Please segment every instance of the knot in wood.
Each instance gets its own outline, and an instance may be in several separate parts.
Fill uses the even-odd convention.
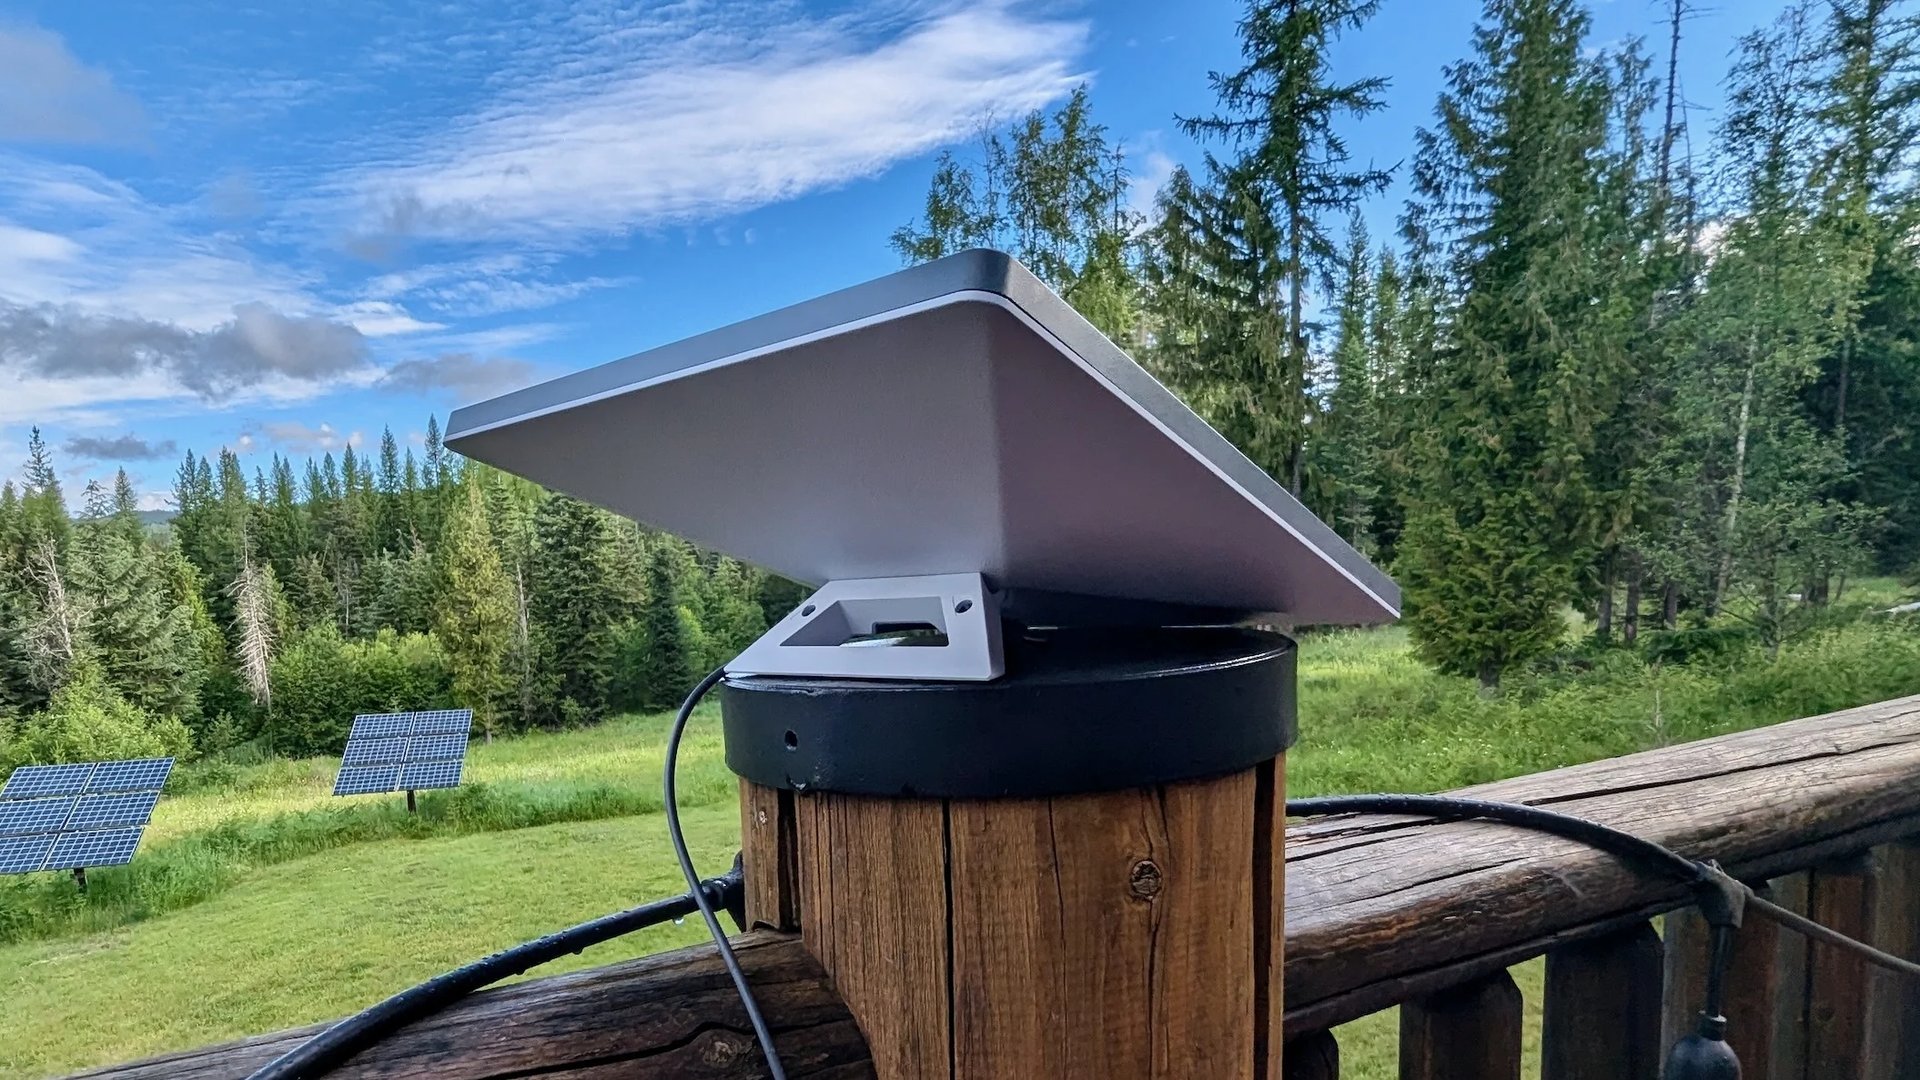
[[[1129,879],[1130,892],[1137,898],[1149,900],[1155,897],[1161,890],[1163,881],[1161,871],[1156,862],[1149,859],[1143,859],[1134,863],[1130,870]]]

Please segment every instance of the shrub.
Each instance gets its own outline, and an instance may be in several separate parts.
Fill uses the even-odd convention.
[[[45,710],[20,722],[7,757],[14,759],[7,764],[34,763],[38,764],[186,755],[193,745],[189,731],[176,716],[148,714],[114,690],[98,667],[87,663],[78,668],[69,682],[54,694]]]
[[[260,733],[276,753],[301,756],[339,753],[356,713],[449,707],[452,703],[448,670],[443,653],[432,634],[400,634],[384,629],[372,640],[346,642],[331,625],[321,625],[298,636],[271,664],[272,699]]]

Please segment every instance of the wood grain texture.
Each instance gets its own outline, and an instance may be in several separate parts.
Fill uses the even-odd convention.
[[[1286,1043],[1284,984],[1285,935],[1285,807],[1286,775],[1284,755],[1255,768],[1253,903],[1254,1014],[1255,1018],[1254,1080],[1279,1080],[1284,1074],[1282,1051]],[[1337,1074],[1337,1046],[1333,1046],[1334,1068]]]
[[[740,1001],[713,947],[707,945],[486,991],[391,1035],[329,1075],[338,1080],[478,1080],[535,1075],[587,1078],[750,1080],[767,1072]],[[821,967],[792,935],[757,933],[735,939],[736,952],[771,1027],[790,1076],[818,1080],[860,1080],[876,1073],[853,1017],[830,986]],[[83,1074],[117,1080],[238,1080],[324,1029],[319,1025]]]
[[[880,1080],[917,1080],[948,1075],[952,1051],[948,1001],[947,852],[945,810],[940,802],[810,794],[795,798],[803,942],[824,967],[868,1038]]]
[[[1504,972],[1403,1005],[1400,1012],[1400,1080],[1520,1080],[1523,1061],[1523,999],[1510,974]]]
[[[765,787],[742,779],[740,786],[742,848],[747,926],[793,931],[800,930],[796,814],[793,793]]]
[[[1645,923],[1601,938],[1560,948],[1548,954],[1543,1005],[1542,1080],[1656,1080],[1664,1054],[1661,1042],[1662,941],[1650,924]]]
[[[1807,965],[1807,1042],[1805,1076],[1807,1080],[1860,1079],[1866,1077],[1869,1054],[1869,965],[1854,953],[1815,941],[1809,945]],[[1872,940],[1875,929],[1876,872],[1872,855],[1864,853],[1859,857],[1814,868],[1809,880],[1808,914],[1813,920],[1858,940]]]
[[[1761,1080],[1802,1080],[1806,1067],[1808,942],[1803,936],[1775,928],[1773,932],[1776,943],[1772,966],[1777,973],[1777,993],[1774,1003],[1772,1038],[1764,1060],[1747,1070],[1748,1074]],[[1803,871],[1773,879],[1769,884],[1770,900],[1800,914],[1806,914],[1811,873]],[[1739,984],[1734,984],[1729,1009],[1740,1008],[1740,995],[1745,992]],[[1743,936],[1764,934],[1756,920],[1743,927]],[[1745,1056],[1738,1032],[1731,1044]],[[1763,963],[1765,958],[1756,956],[1752,962]]]
[[[987,1080],[1009,1076],[1122,1077],[1251,1076],[1254,1034],[1252,957],[1254,772],[1249,771],[1228,778],[1156,789],[1047,799],[954,802],[951,807],[954,1030],[954,1076],[960,1080]]]
[[[1873,1049],[1868,1062],[1867,1080],[1902,1080],[1920,1076],[1920,981],[1876,967],[1869,972],[1869,1046]],[[1900,957],[1920,957],[1920,843],[1910,841],[1886,846],[1875,854],[1878,873],[1873,944]]]
[[[1621,928],[1685,903],[1685,894],[1672,883],[1570,842],[1484,822],[1444,823],[1376,815],[1292,822],[1287,838],[1285,998],[1289,1033],[1321,1029],[1500,968],[1563,943]],[[1793,872],[1819,858],[1920,831],[1920,696],[1468,789],[1462,794],[1545,805],[1636,833],[1695,857],[1711,857],[1746,878]]]
[[[1285,1044],[1281,1080],[1338,1080],[1340,1073],[1340,1053],[1336,1037],[1329,1031],[1317,1031],[1295,1038]]]

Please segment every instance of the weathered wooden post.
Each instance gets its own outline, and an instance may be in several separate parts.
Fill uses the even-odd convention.
[[[447,442],[462,452],[796,579],[826,583],[732,662],[722,694],[729,765],[742,777],[751,920],[798,931],[848,1001],[885,1079],[1280,1077],[1284,754],[1294,730],[1294,647],[1284,636],[1249,624],[1381,622],[1398,614],[1395,586],[1027,271],[998,252],[975,250],[455,412]]]

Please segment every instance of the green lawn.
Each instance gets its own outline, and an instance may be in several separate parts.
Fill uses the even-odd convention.
[[[663,717],[630,717],[584,731],[523,736],[473,748],[466,788],[424,796],[418,817],[407,816],[396,798],[330,799],[331,761],[183,767],[134,866],[97,871],[85,899],[55,874],[0,881],[0,1067],[0,1075],[40,1076],[340,1015],[460,962],[616,908],[681,891],[658,810]],[[1920,634],[1913,620],[1872,619],[1798,640],[1773,664],[1753,654],[1651,666],[1627,651],[1573,656],[1547,673],[1513,679],[1497,699],[1420,666],[1400,630],[1317,635],[1302,645],[1302,741],[1288,757],[1292,793],[1440,789],[1920,692]],[[702,869],[724,870],[738,842],[733,780],[721,764],[717,717],[704,708],[684,751],[683,798]],[[1395,1074],[1395,1019],[1389,1012],[1342,1029],[1344,1076],[1385,1080]],[[699,940],[697,925],[653,930],[544,970],[597,963]],[[1518,971],[1530,1003],[1537,998],[1539,964]]]

